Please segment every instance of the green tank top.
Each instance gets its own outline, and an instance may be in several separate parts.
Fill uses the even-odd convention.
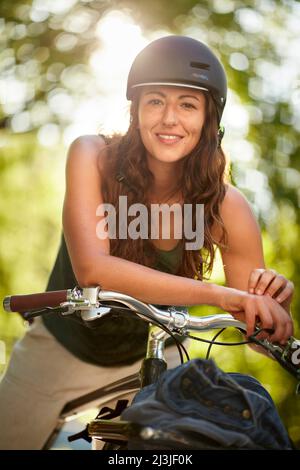
[[[116,366],[130,364],[141,358],[145,355],[148,335],[148,324],[136,316],[120,316],[113,318],[103,318],[96,328],[84,324],[79,317],[58,315],[49,313],[43,316],[43,321],[46,327],[63,346],[77,357],[86,362],[103,366]],[[62,236],[60,248],[46,288],[47,291],[69,289],[79,285],[74,274],[63,234]],[[181,261],[182,253],[182,248],[180,242],[173,250],[167,251],[159,250],[158,262],[154,269],[169,273],[176,273]],[[96,322],[91,322],[93,326]]]

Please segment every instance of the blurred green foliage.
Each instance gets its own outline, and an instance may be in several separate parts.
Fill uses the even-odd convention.
[[[209,43],[220,56],[225,66],[233,98],[243,105],[248,114],[248,122],[243,136],[236,134],[233,126],[233,140],[240,142],[240,155],[231,160],[231,170],[234,181],[252,203],[262,228],[266,260],[266,264],[291,279],[295,285],[293,312],[295,320],[295,335],[299,337],[300,279],[300,251],[298,247],[300,236],[300,167],[299,150],[300,112],[299,37],[296,33],[300,27],[299,2],[289,0],[205,1],[183,0],[142,0],[112,1],[88,0],[50,1],[1,0],[0,7],[0,224],[1,229],[0,252],[0,297],[10,294],[43,291],[59,243],[61,210],[64,187],[64,168],[66,149],[60,138],[53,146],[43,146],[38,138],[41,127],[49,123],[58,127],[62,133],[72,121],[72,112],[60,113],[49,107],[49,97],[56,89],[63,90],[74,99],[83,98],[90,93],[88,59],[96,47],[96,30],[98,21],[110,10],[121,10],[131,16],[147,35],[155,31],[192,35]],[[214,346],[211,354],[223,369],[249,373],[261,380],[273,397],[292,438],[300,445],[300,405],[294,393],[295,381],[277,364],[243,346],[232,348]],[[15,340],[23,334],[26,328],[19,317],[0,312],[0,340],[5,342],[8,355]],[[15,79],[27,84],[26,92],[20,93],[16,87],[16,99],[12,104],[7,102],[5,87]],[[219,262],[212,277],[212,281],[224,283]],[[68,69],[73,77],[81,75],[77,86],[71,85],[64,74]],[[253,158],[244,159],[244,141],[251,144]],[[192,346],[193,354],[205,353],[206,347],[197,345]],[[235,333],[225,332],[221,338],[230,341],[237,337]],[[197,307],[197,311],[207,312],[207,307]]]
[[[3,130],[0,134],[1,143],[0,152],[1,183],[0,190],[0,223],[1,229],[0,252],[0,296],[2,300],[5,295],[12,293],[30,293],[44,290],[50,267],[54,260],[55,251],[59,243],[60,227],[60,210],[64,188],[64,154],[61,148],[51,149],[58,158],[53,158],[53,154],[37,145],[36,135],[30,133],[21,135],[7,135]],[[8,357],[16,339],[24,333],[25,325],[18,315],[5,313],[1,307],[0,324],[0,339],[6,343],[6,352]]]

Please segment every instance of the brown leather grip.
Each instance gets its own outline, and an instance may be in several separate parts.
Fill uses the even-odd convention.
[[[5,310],[13,312],[22,312],[30,310],[38,309],[42,309],[46,307],[59,307],[60,303],[67,301],[67,290],[62,290],[58,291],[52,291],[40,293],[31,294],[27,295],[18,295],[6,297],[4,301],[4,306]]]

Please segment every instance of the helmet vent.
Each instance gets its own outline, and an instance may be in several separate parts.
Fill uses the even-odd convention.
[[[197,68],[199,69],[208,70],[210,69],[210,65],[205,63],[197,62],[190,62],[191,67]]]

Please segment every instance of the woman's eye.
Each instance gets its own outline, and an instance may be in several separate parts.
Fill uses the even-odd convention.
[[[149,104],[158,105],[162,103],[163,102],[159,99],[151,99],[149,102]]]
[[[188,109],[196,109],[196,108],[192,103],[184,102],[186,103],[182,103],[182,106]]]

